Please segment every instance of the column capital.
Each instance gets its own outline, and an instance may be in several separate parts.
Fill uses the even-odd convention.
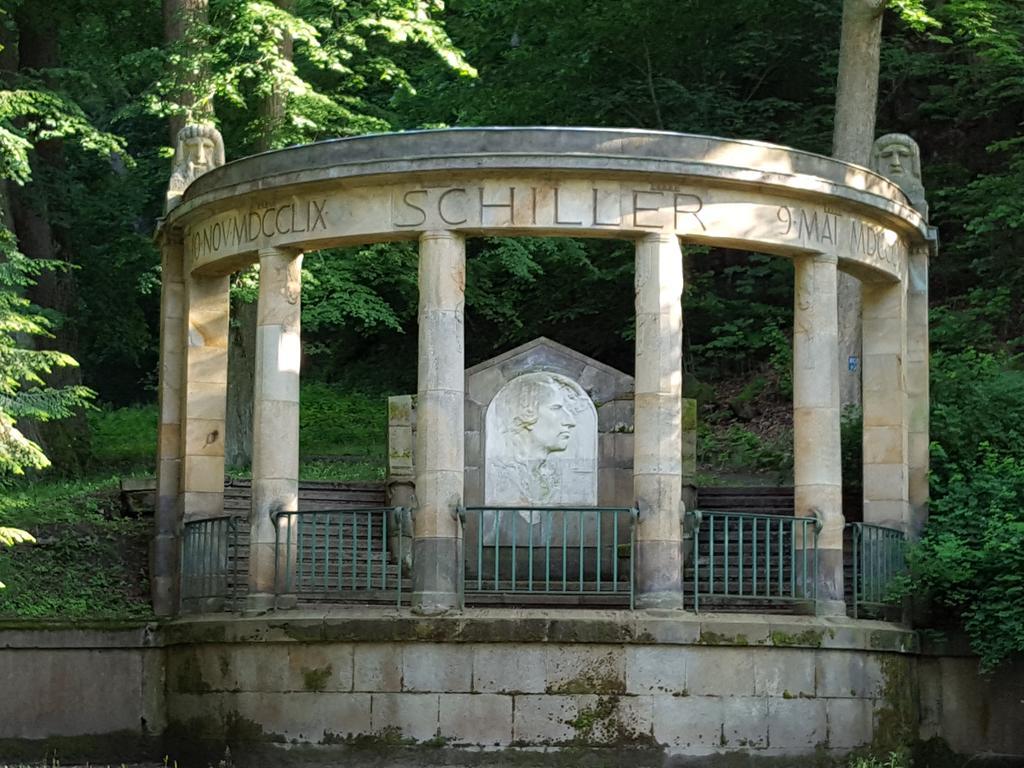
[[[838,265],[838,258],[837,254],[820,252],[818,253],[811,254],[811,257],[815,263]]]
[[[257,252],[260,262],[265,258],[275,257],[293,259],[303,255],[303,250],[295,248],[285,248],[274,246],[260,247]]]
[[[673,240],[680,242],[679,236],[670,231],[659,231],[640,234],[635,240],[639,243],[667,243]]]
[[[454,230],[424,230],[419,237],[420,242],[431,240],[447,240],[462,241],[466,237],[461,233]]]

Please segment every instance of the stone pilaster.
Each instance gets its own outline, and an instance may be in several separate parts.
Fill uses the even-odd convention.
[[[909,521],[907,390],[905,364],[907,348],[907,293],[902,283],[864,284],[863,321],[864,335],[863,358],[863,468],[864,522],[895,528],[907,532]]]
[[[636,538],[635,592],[637,607],[682,607],[682,542],[681,519],[682,447],[682,319],[681,298],[683,287],[682,255],[678,238],[673,234],[652,234],[638,241],[636,247],[635,290],[636,325],[635,358],[634,466],[634,494],[639,510]]]
[[[845,614],[843,584],[843,528],[840,432],[840,403],[838,362],[836,351],[838,341],[837,312],[837,258],[832,255],[819,254],[794,258],[795,277],[793,355],[794,463],[795,515],[806,517],[817,517],[821,523],[818,539],[818,570],[816,587],[819,613]]]
[[[182,381],[185,362],[184,357],[185,323],[184,318],[183,245],[166,238],[161,244],[160,354],[158,387],[159,417],[157,456],[157,496],[151,562],[151,589],[154,611],[159,616],[169,616],[176,612],[178,600],[180,533],[181,431]]]
[[[250,512],[250,548],[247,611],[260,611],[272,608],[279,585],[275,583],[277,553],[276,549],[277,513],[298,511],[299,429],[301,274],[301,253],[268,247],[259,251],[260,268],[257,319],[252,444],[252,500]],[[279,525],[285,529],[291,522],[285,518]],[[286,570],[291,564],[282,563]]]
[[[224,436],[226,401],[229,317],[229,280],[227,276],[204,277],[186,274],[184,278],[186,327],[184,380],[182,392],[181,499],[183,520],[203,519],[223,514],[224,468]]]
[[[461,530],[457,512],[464,495],[464,332],[465,240],[460,234],[447,231],[429,231],[421,235],[419,258],[419,339],[415,467],[417,508],[414,519],[412,608],[420,614],[436,614],[458,607],[463,564]]]
[[[926,246],[911,250],[907,282],[907,342],[905,372],[907,392],[908,456],[908,491],[910,507],[909,533],[912,538],[917,538],[927,520],[929,492],[928,474],[929,470],[929,347],[928,270],[929,252]]]

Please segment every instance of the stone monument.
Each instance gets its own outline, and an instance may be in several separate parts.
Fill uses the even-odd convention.
[[[208,171],[225,163],[225,154],[223,138],[218,130],[211,124],[187,124],[178,133],[172,174],[169,181],[164,212],[168,213],[178,205],[184,191],[191,182]]]
[[[872,169],[896,183],[908,197],[913,207],[927,219],[928,213],[928,205],[926,201],[921,172],[920,149],[916,141],[908,135],[899,133],[889,133],[876,139],[872,148]]]
[[[535,372],[521,375],[508,382],[498,393],[487,408],[485,427],[485,504],[501,506],[592,506],[597,504],[597,414],[593,402],[578,383],[557,373]]]

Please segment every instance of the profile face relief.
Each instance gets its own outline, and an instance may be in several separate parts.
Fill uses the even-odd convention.
[[[538,415],[536,423],[531,430],[534,441],[547,452],[560,452],[566,450],[571,440],[572,432],[576,426],[576,421],[568,402],[556,391],[550,391],[538,405]]]

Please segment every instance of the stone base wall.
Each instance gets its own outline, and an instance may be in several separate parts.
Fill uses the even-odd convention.
[[[165,729],[163,678],[163,649],[156,645],[152,626],[123,629],[0,629],[0,766],[6,761],[38,763],[77,755],[100,760],[120,761],[128,757],[161,757],[159,740]]]
[[[943,749],[964,754],[994,753],[1020,760],[1024,753],[1024,671],[1018,664],[991,681],[977,676],[976,660],[965,656],[921,654],[916,635],[885,623],[793,617],[724,616],[617,612],[476,610],[460,616],[423,619],[389,609],[356,608],[324,614],[289,612],[261,618],[195,617],[148,628],[117,631],[0,631],[0,762],[42,760],[56,748],[63,761],[78,756],[118,761],[169,755],[185,765],[220,759],[226,746],[246,765],[308,765],[354,752],[403,754],[415,764],[441,764],[498,749],[513,749],[538,762],[560,762],[586,752],[639,764],[731,764],[739,755],[787,765],[810,764],[863,748],[882,753],[919,739],[943,739]]]

